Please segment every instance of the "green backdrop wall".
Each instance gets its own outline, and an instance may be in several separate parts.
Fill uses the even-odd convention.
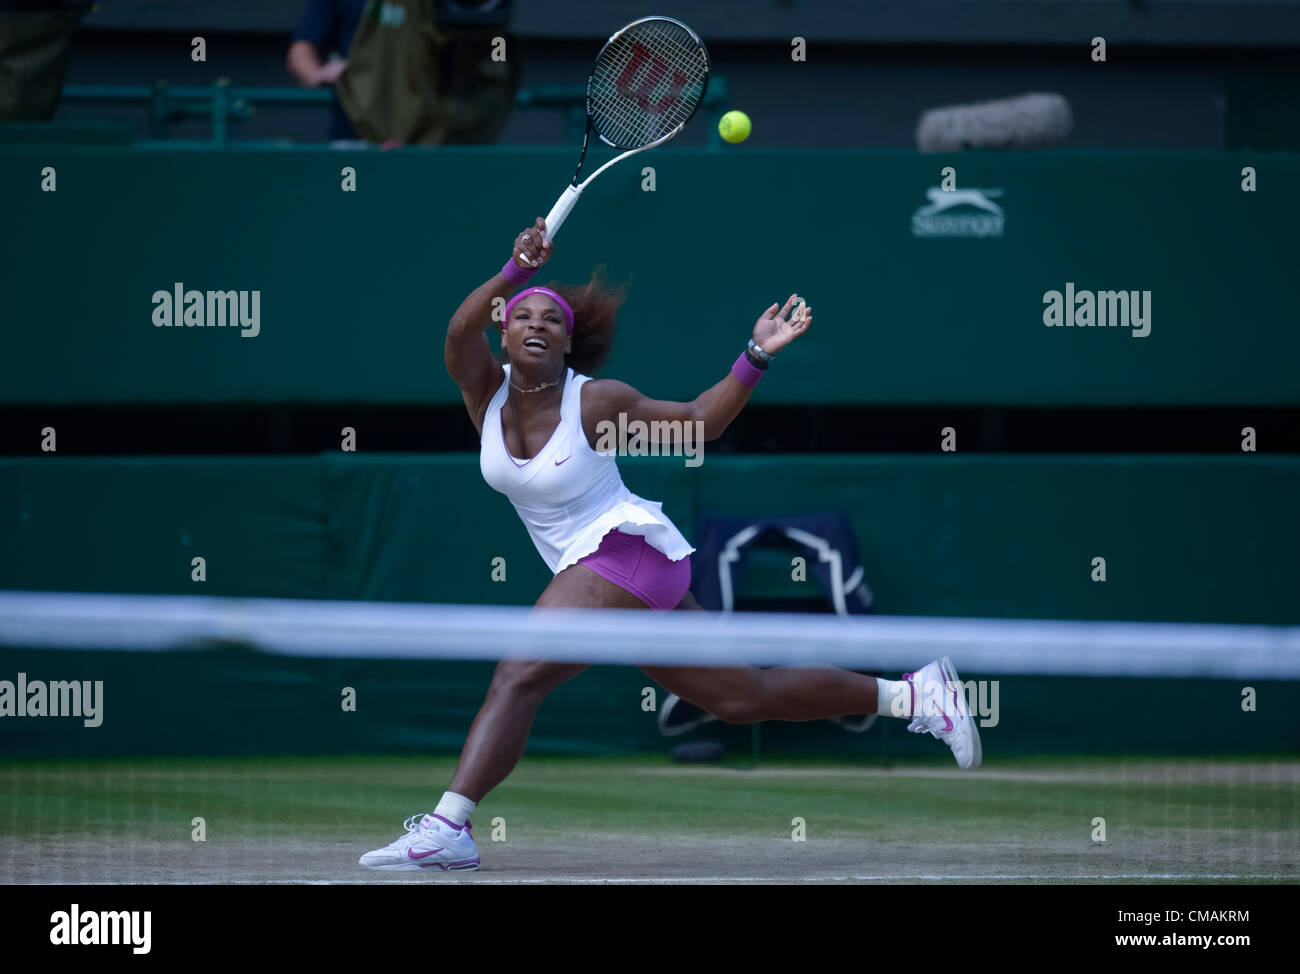
[[[782,513],[841,510],[849,514],[881,612],[900,614],[1293,623],[1300,620],[1295,499],[1300,493],[1300,457],[942,457],[846,456],[708,457],[694,470],[671,458],[624,459],[621,466],[632,490],[658,500],[690,537],[701,512]],[[0,588],[528,604],[550,577],[511,507],[482,483],[474,456],[326,455],[295,458],[0,459]],[[78,720],[3,721],[0,745],[8,756],[390,752],[456,752],[490,679],[491,663],[287,658],[231,649],[176,653],[97,653],[0,647],[0,678],[105,680],[103,727],[85,729]],[[1258,712],[1242,712],[1239,682],[1216,680],[1057,679],[1029,676],[1002,678],[1000,726],[986,731],[997,753],[1226,753],[1294,751],[1300,732],[1300,684],[1260,681]],[[538,716],[531,753],[611,753],[668,749],[640,702],[648,678],[631,668],[597,667],[558,690]],[[891,725],[859,738],[819,723],[763,726],[764,751],[878,758],[935,756],[925,742]],[[775,551],[740,580],[741,596],[807,594]],[[748,730],[714,726],[700,733],[747,753]],[[339,695],[345,685],[358,690],[358,711],[342,712]],[[206,558],[208,581],[190,581],[190,558]],[[1107,558],[1107,581],[1091,582],[1091,558]],[[506,558],[507,580],[491,581],[491,560]]]
[[[102,725],[88,729],[79,718],[0,720],[0,756],[11,757],[174,755],[394,753],[457,753],[489,684],[493,664],[357,659],[300,659],[233,651],[158,653],[0,650],[0,678],[11,680],[21,671],[31,680],[102,680]],[[1257,681],[1258,710],[1243,713],[1239,681],[1021,677],[1000,675],[998,723],[981,731],[987,760],[997,755],[1043,753],[1188,754],[1295,753],[1300,739],[1300,682]],[[664,753],[683,740],[720,740],[734,757],[750,753],[750,728],[712,724],[684,738],[662,738],[654,714],[642,710],[643,689],[653,681],[631,667],[594,667],[554,691],[539,711],[527,749],[530,754]],[[821,754],[850,760],[923,759],[948,768],[952,758],[931,736],[908,734],[902,722],[884,719],[864,735],[850,734],[827,722],[762,724],[763,754]],[[341,688],[355,689],[356,711],[342,711]],[[986,678],[982,674],[962,671],[963,680]]]
[[[626,458],[620,463],[630,490],[663,504],[689,538],[703,512],[781,515],[843,510],[850,517],[879,611],[894,614],[1190,621],[1289,624],[1300,622],[1300,517],[1300,458],[1252,454],[1192,457],[747,455],[706,456],[701,466],[688,469],[680,458]],[[0,588],[530,605],[551,577],[510,504],[482,482],[476,455],[330,454],[294,458],[0,458]],[[790,583],[764,573],[766,590],[789,596]],[[191,558],[206,560],[207,582],[191,582]],[[1106,558],[1107,581],[1091,581],[1093,557]],[[506,581],[490,578],[495,557],[505,557]]]
[[[584,280],[599,261],[633,284],[609,372],[660,398],[690,399],[723,376],[763,308],[793,291],[806,295],[816,310],[814,329],[756,394],[758,403],[1295,404],[1300,398],[1294,363],[1300,355],[1293,286],[1300,155],[1236,153],[970,153],[949,157],[900,152],[757,151],[739,147],[725,152],[665,148],[613,169],[594,183],[557,238],[556,256],[539,279]],[[514,235],[551,204],[571,172],[573,149],[469,148],[353,153],[314,149],[204,151],[51,145],[10,147],[0,154],[0,221],[8,241],[0,337],[0,402],[18,403],[115,402],[460,402],[441,365],[445,323],[464,295],[503,264]],[[1151,291],[1151,334],[1135,339],[1127,328],[1045,328],[1043,295],[1069,283],[1081,290]],[[247,339],[231,328],[154,327],[152,294],[185,289],[260,292],[260,334]],[[1000,237],[914,236],[913,218],[950,164],[959,188],[985,191],[940,216],[1003,216]],[[1244,166],[1256,168],[1257,191],[1242,192]],[[344,167],[355,169],[357,192],[341,192]],[[655,192],[643,191],[642,165],[655,169]],[[54,171],[57,191],[41,191],[46,167]]]

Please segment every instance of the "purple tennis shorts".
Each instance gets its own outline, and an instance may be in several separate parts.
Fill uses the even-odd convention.
[[[690,585],[690,557],[674,561],[650,545],[643,536],[626,534],[616,529],[606,533],[598,549],[578,561],[601,577],[638,597],[652,609],[660,611],[672,611],[680,604]]]

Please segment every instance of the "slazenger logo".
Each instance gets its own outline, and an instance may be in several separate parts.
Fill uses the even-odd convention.
[[[971,188],[945,191],[939,187],[931,187],[925,191],[930,203],[917,209],[912,216],[912,231],[914,236],[927,237],[999,237],[1003,235],[1004,210],[991,199],[1003,195],[1002,189],[979,189]],[[964,208],[956,212],[950,212],[959,207]]]

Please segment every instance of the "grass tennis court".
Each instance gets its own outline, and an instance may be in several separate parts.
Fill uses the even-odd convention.
[[[11,762],[0,767],[0,883],[491,882],[1135,882],[1300,882],[1300,756],[1225,759],[992,757],[976,774],[957,772],[949,760],[891,765],[769,760],[759,767],[675,765],[658,756],[627,758],[529,758],[472,816],[484,869],[472,874],[373,872],[356,864],[357,856],[398,836],[404,816],[432,808],[454,768],[455,759],[355,757]],[[195,816],[205,819],[206,842],[191,840]],[[1105,818],[1106,842],[1093,842],[1094,818]],[[806,841],[791,840],[794,818],[805,820]],[[493,841],[494,820],[504,820],[505,841]]]

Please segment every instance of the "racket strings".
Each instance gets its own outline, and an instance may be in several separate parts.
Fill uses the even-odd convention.
[[[634,148],[656,141],[690,118],[702,98],[708,71],[707,54],[690,33],[669,22],[651,21],[627,30],[604,48],[593,71],[589,93],[589,110],[594,128],[603,140],[620,148]]]
[[[700,49],[691,42],[680,43],[678,38],[666,37],[647,43],[643,36],[609,51],[593,76],[593,114],[604,114],[611,130],[601,134],[623,136],[615,141],[653,141],[690,117],[702,96],[707,67]]]
[[[599,84],[593,86],[591,114],[593,123],[599,135],[606,141],[619,148],[635,148],[652,142],[666,134],[690,117],[699,99],[698,95],[676,97],[659,112],[642,109],[638,98],[625,96],[611,85],[603,92]],[[664,104],[662,97],[655,98],[655,88],[649,96],[642,94],[652,105]]]
[[[594,84],[591,109],[593,125],[604,140],[622,148],[632,148],[652,142],[673,129],[691,115],[691,107],[684,99],[678,98],[664,105],[665,94],[652,88],[649,95],[641,92],[639,97],[630,97],[617,90],[616,81],[612,79],[603,89],[599,82]],[[651,104],[664,106],[663,110],[653,111],[641,108],[641,97]],[[613,78],[622,77],[621,69]]]

